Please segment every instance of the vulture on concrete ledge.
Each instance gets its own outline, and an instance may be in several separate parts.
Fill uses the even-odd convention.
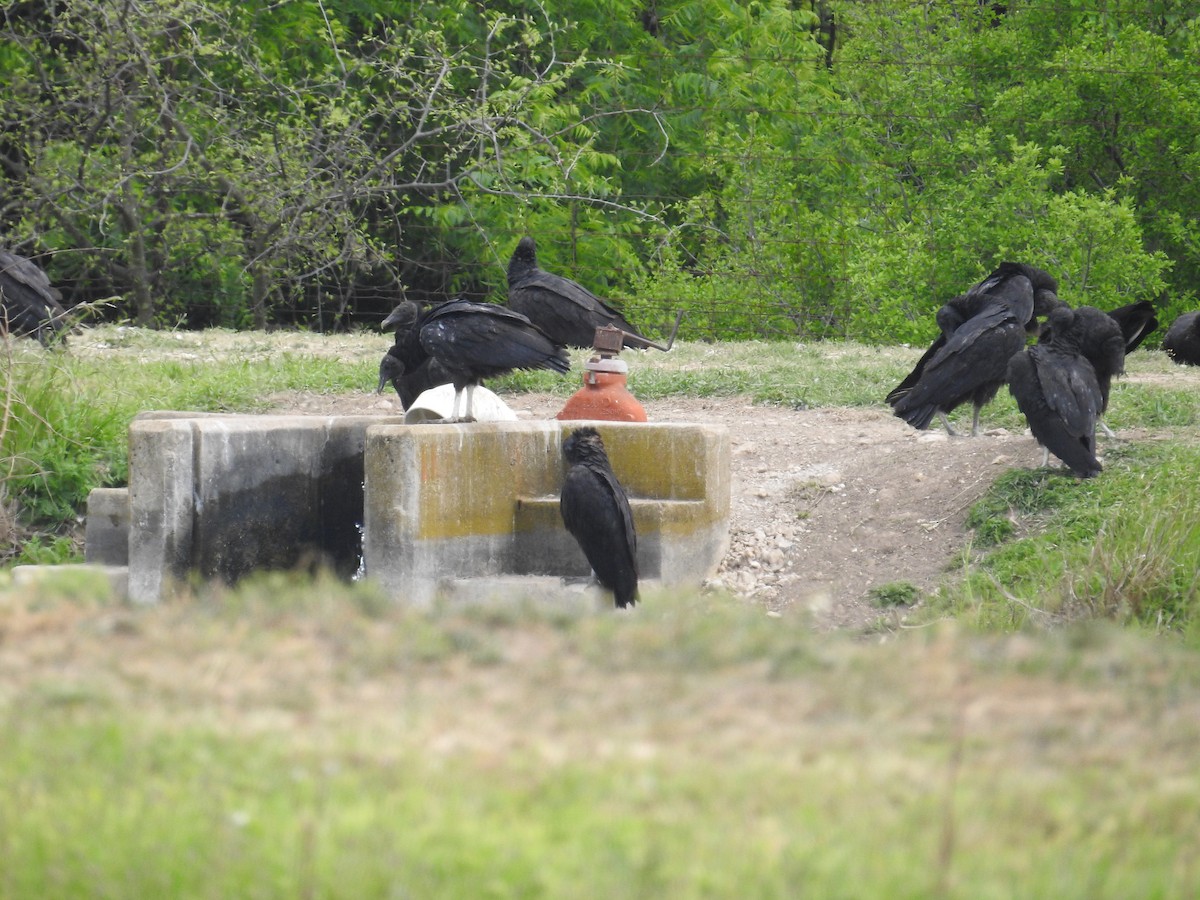
[[[452,382],[453,377],[441,364],[427,355],[420,344],[415,325],[420,312],[417,305],[409,300],[397,305],[380,326],[384,329],[395,327],[395,341],[381,360],[377,392],[382,392],[389,381],[399,396],[403,409],[407,411],[422,393],[434,387]]]
[[[459,299],[434,307],[417,318],[414,327],[422,353],[436,362],[449,374],[456,391],[450,422],[472,422],[472,397],[474,388],[483,379],[507,373],[515,369],[549,369],[563,374],[570,370],[570,360],[565,350],[556,345],[524,316],[500,306],[476,303]],[[459,415],[459,400],[465,391],[465,410]]]
[[[560,510],[564,525],[581,547],[600,585],[613,593],[615,605],[620,608],[634,605],[638,598],[637,541],[630,505],[625,491],[613,472],[600,435],[594,428],[586,426],[574,430],[562,443],[563,454],[570,465],[561,490]]]

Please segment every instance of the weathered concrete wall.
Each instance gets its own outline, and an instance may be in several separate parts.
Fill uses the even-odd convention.
[[[579,421],[405,426],[399,418],[274,416],[157,413],[140,416],[130,427],[130,487],[93,492],[89,500],[86,557],[91,563],[129,567],[129,597],[135,602],[155,602],[169,593],[174,582],[194,576],[233,582],[253,570],[325,565],[348,579],[365,562],[366,573],[402,602],[425,603],[439,591],[461,599],[490,595],[517,577],[552,594],[561,577],[587,576],[587,560],[561,524],[557,498],[566,468],[560,441]],[[722,426],[597,422],[615,469],[630,494],[638,534],[641,577],[667,584],[697,583],[716,568],[727,546],[730,496],[729,438]]]
[[[567,467],[560,452],[562,438],[581,422],[536,422],[407,427],[380,424],[367,431],[364,560],[367,574],[400,600],[418,604],[430,602],[443,582],[466,579],[495,579],[508,574],[582,576],[590,571],[581,551],[561,524],[557,497]],[[594,422],[604,439],[613,467],[630,495],[639,537],[639,567],[642,577],[670,584],[697,583],[713,571],[727,547],[730,494],[729,438],[723,426]]]
[[[343,417],[187,415],[166,413],[141,416],[130,427],[129,541],[130,597],[135,602],[157,602],[170,588],[171,581],[191,574],[233,582],[253,570],[325,565],[347,578],[358,569],[361,553],[363,453],[367,428],[381,421],[378,417]]]
[[[112,566],[128,566],[128,543],[130,516],[128,488],[95,488],[88,495],[85,524],[85,563]]]

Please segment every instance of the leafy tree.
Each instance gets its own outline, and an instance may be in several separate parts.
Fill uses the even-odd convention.
[[[469,221],[472,235],[489,234],[500,215],[477,199],[550,196],[601,202],[617,194],[607,174],[614,161],[590,147],[592,129],[576,106],[561,99],[572,77],[590,63],[559,60],[531,19],[481,12],[470,19],[477,27],[467,44],[437,27],[442,6],[420,6],[408,19],[365,18],[363,4],[354,5],[350,30],[324,4],[173,0],[143,4],[80,0],[60,13],[54,6],[10,20],[9,54],[25,88],[4,100],[0,116],[9,126],[23,123],[18,152],[4,157],[7,175],[21,186],[5,200],[24,231],[81,251],[80,268],[131,294],[136,321],[147,325],[173,310],[168,298],[180,296],[187,311],[199,305],[187,290],[230,292],[219,300],[224,321],[266,326],[272,310],[331,284],[343,291],[364,271],[383,266],[401,283],[431,257],[442,259],[460,247],[455,231]],[[407,225],[424,220],[434,223],[434,249],[418,249]]]

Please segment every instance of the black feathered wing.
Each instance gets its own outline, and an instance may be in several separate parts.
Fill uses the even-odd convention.
[[[1159,323],[1154,310],[1153,304],[1149,301],[1144,300],[1111,310],[1108,314],[1118,325],[1122,333],[1125,345],[1125,352],[1130,353],[1138,347],[1148,335],[1157,329]]]
[[[1059,354],[1036,354],[1031,352],[1048,409],[1060,419],[1067,433],[1074,438],[1093,438],[1096,418],[1100,411],[1101,395],[1092,367],[1085,359]]]
[[[500,306],[454,301],[429,311],[418,324],[420,345],[453,375],[455,383],[459,385],[518,369],[550,369],[562,373],[570,370],[569,356],[523,316]]]
[[[598,465],[576,464],[569,469],[561,491],[560,510],[565,527],[576,540],[601,584],[613,592],[617,606],[623,607],[634,604],[637,598],[637,540],[630,506],[626,493],[610,469]]]
[[[911,371],[901,382],[886,395],[886,402],[894,407],[919,381],[929,363],[946,344],[946,337],[944,333],[939,335],[920,358]]]
[[[1089,363],[1081,358],[1051,351],[1043,346],[1036,346],[1012,357],[1008,371],[1009,389],[1026,419],[1034,438],[1081,477],[1092,477],[1103,469],[1095,456],[1095,422],[1100,399],[1100,392]]]
[[[527,317],[556,341],[570,346],[592,347],[595,328],[611,325],[633,334],[639,334],[638,330],[617,310],[575,281],[534,267],[509,285],[509,307]]]
[[[1018,323],[1007,308],[1001,305],[994,305],[965,322],[926,363],[918,381],[893,403],[894,413],[917,428],[926,428],[938,411],[948,411],[973,396],[976,391],[990,384],[1003,382],[1009,359],[1023,347],[1025,338],[1023,325]]]

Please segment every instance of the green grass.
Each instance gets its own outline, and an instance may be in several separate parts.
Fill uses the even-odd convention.
[[[3,752],[7,836],[0,850],[0,893],[9,897],[446,897],[793,897],[929,896],[941,892],[937,862],[946,802],[941,792],[899,783],[872,759],[851,762],[818,753],[807,768],[753,757],[725,766],[710,762],[545,765],[528,755],[484,765],[473,759],[429,760],[414,752],[378,760],[351,753],[299,753],[270,740],[237,740],[195,731],[162,734],[111,716],[50,715],[48,722],[10,722],[12,741]],[[955,790],[956,835],[965,847],[948,869],[952,896],[1044,896],[1084,898],[1187,895],[1199,885],[1180,844],[1200,837],[1198,814],[1179,789],[1158,785],[1145,773],[1094,766],[1083,772],[968,774]],[[936,768],[918,752],[917,767]]]
[[[1163,442],[1111,446],[1105,453],[1104,475],[1082,482],[1057,470],[1015,470],[1002,476],[968,514],[967,524],[975,530],[978,551],[961,580],[947,588],[931,611],[972,617],[985,626],[1009,628],[1063,618],[1101,617],[1184,633],[1192,641],[1200,640],[1200,484],[1191,474],[1200,471],[1200,446]]]
[[[635,615],[616,617],[526,609],[376,609],[354,587],[286,585],[271,579],[159,609],[124,610],[72,601],[40,606],[41,623],[21,632],[28,662],[8,675],[0,704],[0,897],[155,896],[324,897],[821,897],[1190,896],[1200,887],[1200,870],[1189,851],[1200,837],[1194,752],[1200,657],[1140,636],[1099,629],[1054,634],[1037,644],[930,629],[881,646],[813,634],[802,619],[774,619],[730,599],[658,596]],[[29,617],[11,597],[0,625],[20,629]],[[69,635],[73,662],[65,669],[47,650]],[[499,653],[482,661],[471,648],[486,638]],[[404,652],[414,631],[430,652]],[[271,598],[289,586],[294,606]]]
[[[1197,421],[1198,396],[1153,382],[1120,384],[1110,418],[1115,428],[1181,429],[1165,439],[1105,446],[1105,475],[1085,482],[1044,470],[1007,473],[970,513],[976,543],[940,591],[906,614],[910,628],[861,639],[815,633],[799,613],[777,617],[728,596],[658,594],[626,616],[507,606],[415,611],[392,606],[374,586],[269,574],[149,610],[113,605],[94,580],[0,593],[0,898],[161,897],[1189,897],[1200,892],[1197,742],[1200,738],[1200,631],[1196,624],[1200,448],[1182,441]],[[141,409],[259,410],[279,391],[370,391],[384,336],[226,335],[219,353],[200,335],[103,328],[54,357],[20,343],[10,357],[10,409],[37,410],[4,436],[3,457],[32,468],[4,486],[31,517],[42,494],[62,500],[123,476],[125,427]],[[632,387],[641,397],[739,395],[786,406],[876,405],[920,353],[899,348],[743,343],[629,355]],[[493,384],[503,390],[575,391],[582,352],[570,377],[524,372]],[[26,547],[26,558],[50,562],[71,552],[50,526]],[[1019,428],[1015,407],[1003,392],[984,421]],[[1138,353],[1130,369],[1170,376],[1159,355]],[[904,585],[885,585],[876,596],[882,606],[910,596]]]

